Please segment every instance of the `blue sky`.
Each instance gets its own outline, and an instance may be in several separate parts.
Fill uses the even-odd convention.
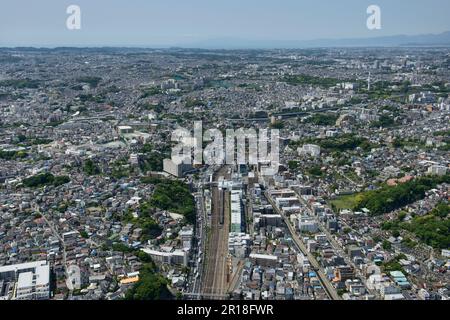
[[[222,38],[232,38],[250,40],[305,40],[327,38],[347,38],[383,36],[387,35],[437,33],[450,30],[450,0],[444,0],[126,0],[0,0],[0,46],[168,46],[193,44],[207,40]],[[82,30],[70,31],[66,29],[66,8],[72,4],[80,5],[82,14]],[[382,12],[382,29],[370,31],[366,26],[366,8],[372,4],[380,5]]]

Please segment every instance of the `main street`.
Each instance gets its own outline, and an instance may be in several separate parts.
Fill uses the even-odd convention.
[[[67,258],[66,247],[64,239],[56,229],[54,225],[40,209],[40,208],[37,204],[35,207],[36,212],[41,215],[43,219],[49,227],[53,234],[61,243],[63,254],[62,259],[63,257],[63,266],[65,271],[66,279],[69,279],[68,269]]]
[[[284,221],[287,226],[292,238],[300,251],[306,256],[315,270],[327,294],[331,299],[335,300],[339,300],[342,298],[338,294],[336,290],[331,283],[322,270],[319,264],[315,258],[307,249],[303,242],[298,236],[294,228],[288,219],[281,211],[276,205],[272,198],[270,196],[266,190],[265,195],[266,197],[276,212],[281,215]]]
[[[325,234],[328,240],[331,244],[334,250],[341,255],[344,259],[344,261],[354,269],[356,274],[361,281],[369,292],[370,293],[375,296],[377,294],[373,291],[368,289],[365,277],[361,273],[359,269],[351,260],[340,243],[338,243],[330,232],[326,228],[321,221],[318,221],[319,228],[322,233]],[[301,196],[297,195],[297,197],[304,207],[308,212],[310,216],[315,216],[311,209],[306,202]]]
[[[188,289],[190,289],[190,294],[200,294],[201,288],[203,269],[203,254],[205,251],[205,229],[206,229],[204,224],[207,218],[204,206],[204,200],[202,191],[195,195],[197,217],[196,226],[196,231],[195,236],[197,240],[196,246],[193,250],[191,265],[193,268],[190,273],[190,277],[189,282]]]

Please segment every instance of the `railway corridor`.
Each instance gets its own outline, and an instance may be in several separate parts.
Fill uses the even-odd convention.
[[[230,197],[229,192],[221,189],[216,185],[212,187],[212,207],[210,233],[208,237],[207,251],[206,253],[204,278],[202,291],[202,295],[209,297],[216,297],[222,299],[226,297],[230,276],[228,273],[228,238],[230,219],[229,213],[230,207]],[[230,178],[229,167],[223,167],[215,174],[214,179],[215,182],[219,181],[222,176],[225,180]]]

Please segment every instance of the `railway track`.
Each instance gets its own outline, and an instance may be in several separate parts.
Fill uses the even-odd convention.
[[[218,185],[212,185],[212,200],[211,231],[207,246],[207,255],[205,259],[206,265],[206,269],[204,273],[204,278],[202,282],[202,292],[201,296],[206,297],[216,297],[216,299],[224,299],[227,297],[228,281],[228,265],[227,261],[228,255],[228,247],[229,215],[227,214],[229,206],[228,193],[220,189]],[[219,177],[229,178],[228,167],[224,166],[214,176],[214,181],[218,181]]]

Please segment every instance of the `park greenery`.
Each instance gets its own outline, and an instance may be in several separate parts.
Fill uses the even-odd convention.
[[[450,246],[450,220],[448,216],[450,212],[450,206],[446,203],[441,203],[427,215],[414,217],[410,223],[401,223],[399,227],[407,230],[416,235],[415,236],[428,245],[437,249],[448,249]]]
[[[140,240],[141,242],[145,242],[149,240],[154,239],[161,235],[162,229],[154,218],[153,219],[154,208],[149,202],[145,202],[140,205],[139,209],[140,213],[138,217],[134,217],[130,209],[127,211],[122,218],[123,223],[131,223],[137,228],[142,229],[142,234]]]
[[[407,231],[415,235],[416,238],[436,249],[446,249],[450,247],[450,220],[449,218],[450,208],[449,204],[445,202],[441,202],[430,212],[426,215],[422,216],[415,216],[409,221],[404,221],[404,216],[401,211],[396,220],[387,221],[382,224],[382,229],[391,232],[394,236],[398,236],[401,231]],[[405,237],[401,243],[409,247],[414,247],[417,243],[408,237]]]
[[[145,183],[155,184],[155,190],[150,200],[144,204],[144,209],[149,208],[157,208],[180,214],[184,216],[187,222],[191,223],[195,223],[195,209],[194,200],[187,185],[180,181],[174,180],[162,179],[147,177],[140,180]]]
[[[87,175],[91,176],[95,175],[99,175],[101,172],[100,168],[94,163],[92,159],[87,159],[89,160],[86,160],[83,166],[83,170]]]
[[[170,149],[166,146],[158,148],[148,142],[147,144],[144,144],[141,150],[142,154],[141,160],[139,164],[140,168],[144,173],[148,171],[163,171],[163,159],[170,157]]]
[[[111,249],[114,251],[122,252],[127,254],[131,254],[137,257],[142,264],[142,266],[139,271],[139,280],[127,292],[125,296],[125,300],[168,300],[174,298],[168,288],[168,282],[162,275],[158,273],[158,269],[157,267],[149,255],[141,250],[132,248],[122,243],[115,243],[110,247],[105,245],[103,249],[106,250]]]
[[[325,174],[324,173],[319,165],[317,165],[310,167],[307,171],[308,175],[315,177],[321,177]]]
[[[201,100],[188,98],[185,104],[186,109],[187,108],[191,108],[199,106],[206,106],[206,103]]]
[[[365,208],[369,209],[372,216],[388,213],[401,208],[416,201],[423,199],[427,191],[434,188],[439,184],[446,182],[449,183],[450,176],[447,175],[443,177],[423,177],[415,179],[405,183],[394,186],[390,186],[384,185],[380,188],[376,190],[368,191],[358,195],[359,199],[353,209],[358,210]]]
[[[307,75],[288,75],[283,78],[283,81],[291,85],[306,85],[319,86],[323,87],[328,88],[335,86],[338,84],[343,82],[343,81],[335,78],[319,77]]]
[[[12,79],[10,80],[4,80],[0,81],[0,87],[11,87],[15,89],[34,89],[38,88],[40,83],[38,80],[24,79]]]
[[[42,173],[44,174],[40,174],[24,179],[22,184],[26,187],[33,188],[47,186],[59,186],[67,183],[70,182],[70,178],[66,176],[54,176],[53,174],[49,173]]]
[[[368,151],[374,146],[365,138],[350,134],[345,134],[338,137],[329,138],[319,141],[319,145],[324,149],[328,151],[332,151],[343,152],[349,150],[354,150],[360,148],[365,151]]]
[[[157,104],[145,103],[141,105],[142,108],[148,111],[153,111],[158,114],[162,113],[164,111],[164,107],[160,104]]]
[[[310,117],[309,117],[304,120],[306,123],[323,126],[330,126],[335,125],[336,122],[338,118],[338,114],[328,113],[315,113],[315,114]]]
[[[392,245],[388,240],[384,240],[382,243],[382,248],[385,250],[391,250],[392,246]]]
[[[291,160],[288,162],[288,166],[291,171],[295,171],[299,169],[300,165],[300,161],[292,160]]]
[[[297,141],[291,141],[290,146],[295,148],[304,144],[315,144],[320,146],[324,152],[342,152],[354,150],[360,148],[364,151],[369,151],[375,146],[368,139],[351,134],[344,134],[336,137],[332,137],[324,139],[312,138],[308,138]]]
[[[156,87],[151,87],[143,90],[141,95],[140,98],[142,99],[147,98],[152,96],[157,95],[162,93],[162,90],[158,87],[154,86]]]
[[[80,231],[80,236],[85,239],[88,239],[89,237],[88,233],[84,230]]]
[[[392,145],[396,148],[414,148],[422,149],[426,148],[426,146],[424,142],[419,139],[413,138],[401,139],[403,138],[396,138],[392,143]]]
[[[371,126],[371,127],[375,128],[379,127],[386,128],[393,127],[396,123],[393,117],[390,116],[385,114],[382,114],[379,119],[379,120],[372,123]]]
[[[0,159],[5,160],[17,160],[26,158],[29,155],[24,151],[8,151],[0,150]]]
[[[32,138],[34,139],[29,139],[25,140],[22,144],[23,146],[27,146],[44,145],[49,144],[54,141],[50,139],[40,138]]]
[[[388,272],[399,271],[403,273],[403,274],[407,274],[400,263],[400,260],[405,259],[406,259],[406,256],[402,254],[401,254],[399,255],[398,255],[393,259],[392,260],[387,262],[383,262],[381,265],[382,270],[387,273]]]
[[[187,185],[180,181],[164,180],[157,184],[153,195],[150,201],[151,205],[158,208],[176,213],[182,214],[189,223],[195,223],[195,210],[194,201]]]
[[[86,94],[82,94],[78,96],[78,98],[79,100],[84,103],[85,102],[104,103],[106,102],[105,97],[100,94],[101,95]]]
[[[85,76],[77,79],[77,81],[81,83],[85,83],[89,85],[90,87],[95,88],[99,85],[98,84],[102,81],[102,78],[94,76]]]
[[[128,177],[133,173],[133,169],[128,162],[128,160],[126,157],[122,157],[111,164],[110,176],[115,179],[120,179]]]
[[[156,269],[153,263],[146,263],[141,269],[139,275],[139,280],[131,289],[127,291],[125,298],[127,300],[166,300],[174,298],[167,288],[168,282],[161,274],[158,274]]]
[[[339,212],[340,210],[347,209],[351,210],[355,208],[357,204],[361,199],[362,195],[360,194],[353,194],[349,195],[343,195],[336,198],[331,201],[330,202],[331,206],[334,211]]]
[[[436,176],[430,177],[423,177],[415,179],[405,183],[394,186],[383,185],[378,189],[355,194],[340,196],[330,202],[332,207],[335,211],[339,211],[343,209],[358,210],[365,208],[369,209],[371,211],[371,215],[375,216],[390,212],[412,203],[425,197],[425,193],[431,189],[442,183],[449,183],[449,175],[441,177]],[[403,216],[400,212],[401,218]]]
[[[450,140],[450,130],[443,130],[441,131],[437,131],[432,134],[435,136],[442,136],[446,138],[446,140]]]
[[[398,107],[393,106],[389,105],[384,105],[386,106],[382,106],[379,110],[381,112],[388,112],[394,116],[395,117],[399,117],[404,115],[404,110]]]
[[[34,138],[28,137],[22,134],[18,134],[15,140],[15,144],[23,147],[27,147],[37,145],[48,144],[52,142],[52,140],[51,139],[39,138]]]

